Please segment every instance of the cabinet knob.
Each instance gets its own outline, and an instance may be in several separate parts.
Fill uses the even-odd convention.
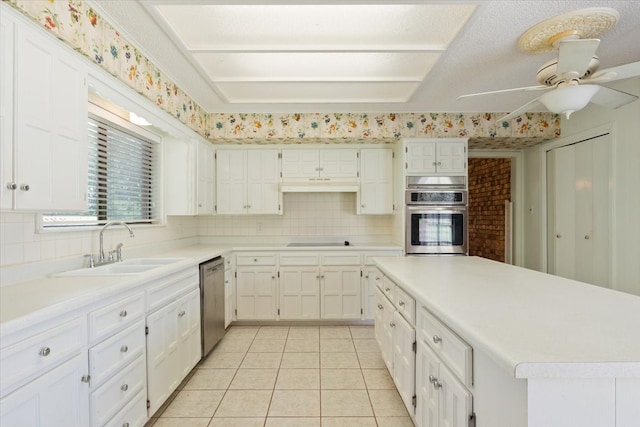
[[[91,376],[87,374],[88,375],[83,375],[81,378],[81,382],[88,383],[90,382]]]
[[[400,300],[398,304],[400,305],[398,306],[402,306],[401,307],[405,305],[404,301]]]
[[[187,313],[183,310],[182,310],[178,313],[178,317],[182,317]]]
[[[28,184],[21,184],[20,186],[20,190],[25,191],[29,191],[30,187]]]
[[[385,292],[390,292],[390,288],[389,287],[385,287]]]
[[[10,190],[16,190],[17,188],[17,184],[15,182],[11,182],[6,184],[6,188]]]
[[[128,347],[127,345],[123,345],[120,350],[121,352],[126,353],[128,351]]]
[[[361,208],[365,208],[365,205],[363,204],[361,204]]]
[[[50,355],[51,351],[52,350],[48,347],[44,347],[40,349],[39,354],[41,356],[45,357]]]
[[[377,306],[379,310],[383,310],[383,308],[384,308],[382,304],[378,304]]]
[[[126,310],[122,310],[119,315],[121,316],[119,317],[123,317],[123,318],[127,316],[127,314],[128,314]]]
[[[128,383],[127,385],[126,383],[122,385],[121,388],[122,391],[127,391],[129,387],[128,388]]]
[[[585,240],[589,240],[590,239],[590,235],[585,235],[584,238]]]
[[[442,338],[437,335],[434,335],[432,338],[433,342],[436,344],[440,343],[441,341],[442,343]]]
[[[390,322],[390,327],[394,327],[397,325],[393,322]]]
[[[556,238],[560,239],[562,236],[559,232],[557,235],[556,233]]]
[[[258,261],[257,258],[253,258],[255,259],[252,261],[257,262]]]
[[[439,381],[438,383],[437,377],[433,383],[432,383],[434,388],[437,390],[438,389],[442,387],[442,385]]]
[[[122,427],[130,427],[130,424],[128,422],[124,422],[126,423],[123,423]]]
[[[429,375],[428,380],[429,378],[429,382],[433,384],[433,383],[438,380],[437,379],[435,376],[431,375]]]
[[[437,166],[437,162],[433,161],[435,162],[432,162],[433,167],[434,166]]]

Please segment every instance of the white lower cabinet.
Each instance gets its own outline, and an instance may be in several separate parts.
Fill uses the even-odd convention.
[[[322,267],[320,271],[321,289],[320,293],[321,303],[320,307],[322,319],[360,319],[362,312],[360,289],[361,266],[332,266]]]
[[[225,328],[227,328],[234,319],[235,315],[235,290],[233,273],[232,266],[232,258],[229,256],[224,258],[225,264],[224,280],[225,304]]]
[[[300,267],[280,267],[280,319],[320,319],[320,294],[319,290],[320,270],[318,267],[306,266]]]
[[[392,304],[384,295],[380,289],[376,289],[376,297],[377,305],[376,309],[375,326],[374,325],[376,339],[380,348],[382,357],[390,373],[393,373],[393,338],[391,326],[390,326],[393,322],[394,308]]]
[[[428,346],[422,339],[417,345],[416,390],[417,399],[416,418],[418,427],[468,427],[473,414],[472,395],[465,387]]]
[[[153,415],[177,387],[187,374],[200,359],[200,319],[199,288],[194,290],[147,316],[147,377],[149,406],[148,414]]]
[[[86,354],[78,354],[78,355],[56,367],[0,400],[0,425],[4,427],[18,426],[23,427],[57,427],[61,426],[70,427],[83,427],[89,425],[87,402],[88,384],[80,380],[88,371]]]
[[[277,316],[277,297],[276,276],[277,274],[275,266],[253,267],[239,267],[237,268],[236,283],[236,318],[239,320],[274,320]]]
[[[381,280],[382,274],[376,267],[369,266],[365,266],[363,272],[364,276],[363,279],[362,294],[363,302],[362,302],[364,311],[363,315],[363,319],[368,320],[374,320],[376,315],[376,293],[377,283]]]

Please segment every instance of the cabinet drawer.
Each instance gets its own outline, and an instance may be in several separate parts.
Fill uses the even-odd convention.
[[[383,275],[381,280],[377,281],[377,285],[382,292],[390,301],[394,301],[393,293],[394,291],[395,283],[388,278],[387,276]]]
[[[406,293],[403,289],[396,285],[394,289],[394,303],[397,309],[408,322],[413,326],[415,326],[415,299]]]
[[[91,382],[92,385],[98,385],[104,380],[111,377],[137,357],[145,352],[145,325],[144,321],[139,321],[132,326],[100,343],[89,350],[89,355]]]
[[[108,335],[111,335],[119,329],[128,325],[141,317],[145,314],[145,306],[144,293],[141,292],[99,309],[93,311],[89,313],[89,335],[90,341],[94,341]]]
[[[2,395],[10,387],[18,382],[25,382],[33,376],[50,370],[72,355],[78,353],[86,341],[86,324],[80,317],[29,338],[4,349],[0,353],[0,371],[2,375]]]
[[[129,404],[113,417],[104,427],[132,427],[143,426],[147,419],[146,395],[142,389],[132,400]]]
[[[241,266],[248,266],[252,265],[261,266],[270,266],[276,264],[276,254],[254,253],[245,253],[243,254],[238,254],[236,257],[236,265]]]
[[[362,256],[364,256],[364,265],[375,265],[374,258],[379,257],[397,256],[401,256],[401,251],[381,251],[379,252],[366,253]]]
[[[335,252],[337,253],[327,253],[321,254],[321,264],[324,265],[340,266],[341,265],[361,265],[361,257],[360,253],[340,252],[341,253]]]
[[[472,386],[472,347],[441,322],[424,307],[421,307],[418,317],[418,328],[421,340],[423,340],[429,345],[461,382],[468,386]]]
[[[92,425],[102,425],[107,421],[141,391],[143,391],[146,383],[146,374],[145,359],[144,355],[140,355],[135,361],[106,383],[91,394],[90,399]]]
[[[166,305],[178,297],[199,286],[199,270],[196,268],[189,268],[169,276],[163,280],[159,281],[155,284],[147,289],[148,301],[148,311],[150,312]]]
[[[317,266],[319,263],[319,257],[317,253],[306,253],[281,253],[279,258],[279,262],[281,266]]]

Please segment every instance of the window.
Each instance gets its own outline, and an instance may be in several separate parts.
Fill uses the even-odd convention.
[[[88,210],[81,213],[49,213],[43,215],[43,228],[58,227],[100,225],[113,220],[124,221],[128,223],[153,223],[158,221],[157,200],[158,177],[157,171],[157,143],[135,132],[136,127],[116,116],[109,118],[122,123],[118,124],[96,114],[90,114],[88,120],[88,181],[87,198]],[[147,133],[141,129],[141,133]]]

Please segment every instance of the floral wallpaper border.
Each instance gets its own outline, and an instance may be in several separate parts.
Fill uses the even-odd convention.
[[[159,107],[207,139],[213,142],[289,143],[392,142],[404,137],[469,137],[471,148],[525,148],[545,140],[560,136],[560,117],[552,113],[529,113],[497,125],[494,120],[505,113],[330,113],[253,114],[231,113],[210,113],[204,110],[147,58],[83,0],[2,0],[23,13],[62,40],[141,94],[154,102]]]

